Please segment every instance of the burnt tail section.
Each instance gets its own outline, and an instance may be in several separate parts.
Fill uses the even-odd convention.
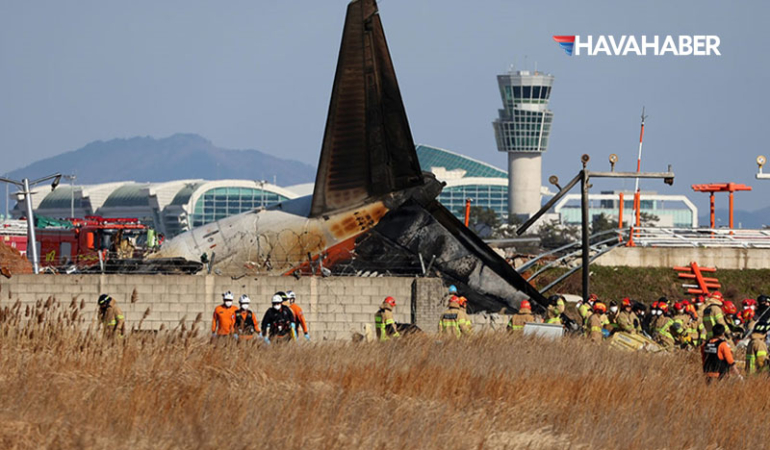
[[[348,7],[316,180],[310,216],[317,217],[339,209],[347,209],[375,197],[422,184],[422,176],[406,114],[375,0],[358,0],[350,3]]]

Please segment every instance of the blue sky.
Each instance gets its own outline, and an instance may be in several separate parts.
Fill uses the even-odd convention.
[[[620,154],[620,169],[635,169],[641,106],[648,112],[643,169],[661,170],[671,163],[678,177],[672,189],[656,181],[643,182],[642,188],[674,193],[687,193],[703,211],[707,206],[707,196],[691,192],[692,183],[732,181],[752,184],[755,192],[737,195],[737,208],[751,210],[770,205],[770,182],[754,180],[756,155],[770,153],[765,133],[770,95],[766,86],[770,65],[762,36],[770,10],[767,2],[681,1],[620,2],[616,1],[484,1],[384,0],[379,7],[416,142],[443,147],[504,167],[506,158],[496,150],[491,123],[501,106],[495,76],[511,67],[548,71],[556,76],[551,105],[555,118],[550,148],[544,158],[544,178],[553,173],[566,180],[578,170],[580,153],[591,153],[594,169],[605,169],[608,153]],[[33,1],[0,3],[0,147],[3,157],[2,173],[43,158],[78,148],[93,140],[146,135],[161,137],[180,132],[199,133],[221,147],[255,149],[316,164],[320,146],[346,6],[346,1],[130,1]],[[721,57],[568,57],[550,37],[555,34],[602,35],[720,35]],[[596,182],[597,189],[632,188],[633,182]]]

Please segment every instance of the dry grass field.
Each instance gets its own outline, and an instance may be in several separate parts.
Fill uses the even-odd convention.
[[[149,335],[136,332],[117,342],[103,341],[96,333],[77,330],[91,319],[82,317],[83,305],[49,301],[27,311],[19,307],[4,310],[0,316],[0,449],[100,449],[371,449],[668,448],[765,448],[764,428],[770,413],[767,379],[735,380],[707,387],[700,377],[697,356],[689,352],[670,355],[630,354],[571,338],[556,343],[512,338],[502,334],[479,336],[464,342],[437,342],[435,338],[421,337],[384,344],[344,343],[259,346],[227,342],[212,345],[205,336],[203,323]]]

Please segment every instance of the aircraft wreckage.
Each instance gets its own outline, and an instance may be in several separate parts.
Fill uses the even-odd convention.
[[[541,305],[546,304],[543,296],[476,235],[458,220],[436,199],[443,186],[430,172],[421,172],[412,136],[375,0],[355,0],[348,5],[347,12],[313,195],[282,202],[271,207],[244,213],[201,226],[167,241],[151,258],[184,258],[191,261],[209,260],[214,272],[237,277],[246,274],[309,275],[322,270],[326,274],[340,274],[370,271],[403,275],[421,273],[423,265],[427,265],[447,282],[463,287],[472,310],[498,311],[505,307],[516,310],[521,299],[529,297]]]

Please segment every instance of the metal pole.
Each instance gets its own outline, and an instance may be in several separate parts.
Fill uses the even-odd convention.
[[[71,213],[70,218],[74,218],[75,217],[74,212],[74,185],[75,175],[73,174],[74,175],[70,175],[71,187]]]
[[[619,194],[618,221],[618,228],[621,229],[623,228],[623,223],[624,201],[624,196],[623,192],[620,192]]]
[[[644,113],[646,109],[643,107],[641,118],[641,128],[640,133],[638,154],[637,167],[637,173],[641,173],[641,167],[642,149],[644,129],[645,119],[646,117]],[[640,214],[641,204],[640,195],[639,178],[637,178],[635,182],[635,203],[636,212],[635,210],[636,220],[636,228],[640,227]]]
[[[734,195],[733,191],[729,191],[729,228],[732,230],[734,227]]]
[[[710,225],[711,229],[715,229],[715,199],[714,192],[711,192],[710,197]]]
[[[468,227],[469,223],[470,213],[471,200],[470,198],[466,198],[465,208],[465,212],[464,223],[465,227]]]
[[[32,258],[33,270],[35,274],[39,274],[39,260],[37,252],[34,219],[31,195],[28,178],[23,178],[23,184],[27,214],[28,236],[28,243],[27,247],[29,256],[31,254]]]
[[[5,220],[9,220],[9,186],[6,182],[5,207]]]
[[[589,266],[590,262],[589,255],[589,208],[588,185],[588,179],[587,172],[584,168],[581,172],[581,204],[582,226],[581,232],[582,248],[582,296],[584,301],[588,301],[589,291]]]

